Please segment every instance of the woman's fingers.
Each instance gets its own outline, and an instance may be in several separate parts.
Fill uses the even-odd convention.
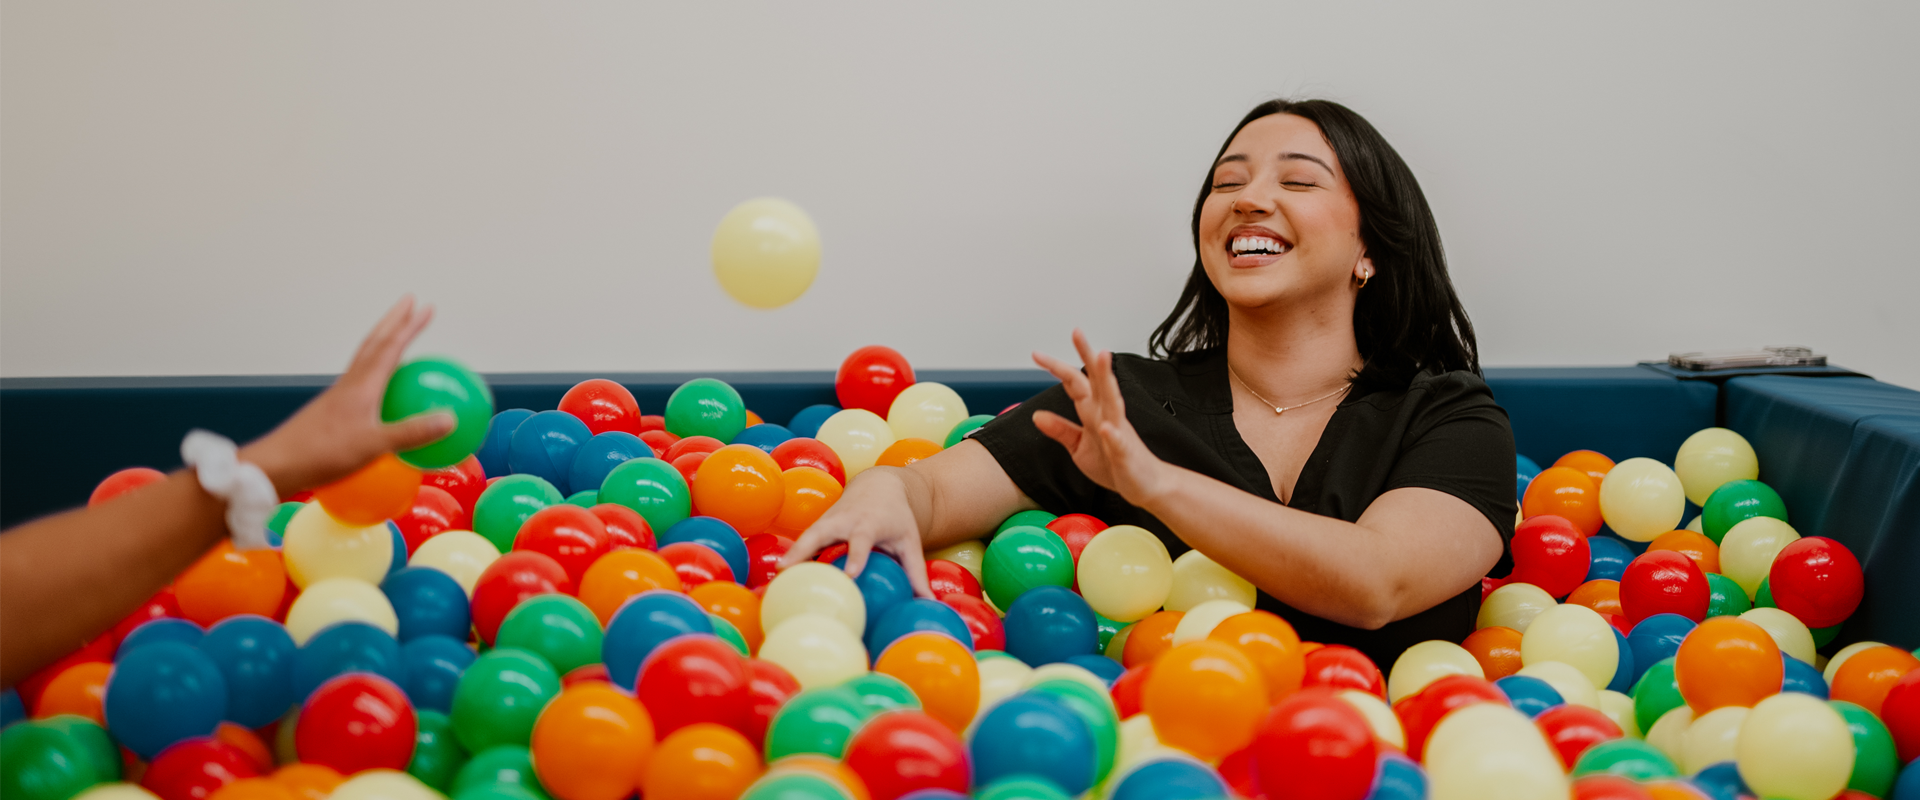
[[[414,300],[411,295],[405,295],[388,310],[364,339],[356,351],[346,371],[347,375],[355,375],[370,368],[373,354],[377,352],[397,329],[412,315]]]
[[[1031,355],[1035,363],[1048,371],[1061,383],[1069,398],[1077,402],[1086,398],[1090,392],[1085,377],[1082,373],[1065,362],[1044,353],[1036,351]]]
[[[429,411],[383,426],[387,449],[391,451],[405,451],[420,447],[444,437],[452,432],[456,424],[455,417],[444,411]]]
[[[803,533],[782,557],[778,563],[778,569],[785,569],[809,560],[822,549],[832,543],[841,540],[833,537],[829,526],[816,524]]]
[[[873,543],[867,537],[849,537],[846,541],[848,549],[843,570],[849,578],[857,578],[866,565]]]
[[[888,548],[889,552],[900,564],[906,573],[916,596],[937,600],[933,595],[927,575],[925,560],[921,547],[916,543],[912,546],[898,546]]]
[[[1077,452],[1083,437],[1084,430],[1082,426],[1074,423],[1055,413],[1042,410],[1035,413],[1033,419],[1035,426],[1045,435],[1064,446],[1070,452]]]

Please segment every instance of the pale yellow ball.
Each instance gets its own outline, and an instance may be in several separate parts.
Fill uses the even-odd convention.
[[[479,578],[490,565],[502,555],[490,541],[475,532],[460,530],[448,530],[430,538],[418,547],[409,561],[409,566],[434,568],[452,576],[470,598]]]
[[[331,578],[309,585],[295,598],[288,611],[285,626],[295,645],[304,645],[312,636],[330,625],[350,621],[367,623],[397,637],[398,619],[386,595],[374,584],[351,578]]]
[[[1476,629],[1496,626],[1507,627],[1524,634],[1535,617],[1546,610],[1558,605],[1554,598],[1538,587],[1528,583],[1509,583],[1494,590],[1483,601],[1477,618]]]
[[[1816,650],[1811,631],[1797,618],[1777,608],[1763,607],[1752,609],[1741,614],[1739,618],[1755,623],[1767,631],[1783,653],[1811,665],[1816,657]]]
[[[950,561],[968,570],[976,580],[981,580],[985,549],[984,543],[979,540],[968,540],[927,554],[928,560],[945,560]]]
[[[777,308],[798,299],[808,289],[817,276],[821,255],[819,234],[811,218],[796,205],[784,199],[765,197],[746,201],[730,210],[717,227],[711,245],[711,258],[715,277],[728,294],[746,306],[763,309]]]
[[[978,660],[977,664],[980,681],[980,699],[975,722],[985,717],[989,708],[1025,689],[1033,670],[1024,663],[1015,658],[992,657]]]
[[[328,800],[444,800],[444,796],[426,785],[408,773],[387,769],[373,769],[356,773],[335,788]]]
[[[1249,607],[1255,606],[1256,590],[1252,583],[1228,570],[1197,550],[1191,550],[1174,560],[1172,586],[1165,605],[1166,610],[1185,612],[1207,601],[1220,599],[1233,600]]]
[[[132,783],[103,783],[94,786],[74,796],[73,800],[160,800],[157,796],[140,786]]]
[[[1172,645],[1178,645],[1205,639],[1224,619],[1251,611],[1250,606],[1236,600],[1220,599],[1207,601],[1189,609],[1177,623],[1172,638]]]
[[[1173,583],[1173,563],[1164,543],[1153,533],[1133,525],[1121,525],[1108,528],[1094,536],[1081,552],[1075,569],[1081,594],[1095,611],[1109,619],[1119,622],[1135,622],[1153,613],[1164,605],[1171,594]]]
[[[1770,696],[1754,706],[1741,726],[1735,748],[1735,760],[1740,776],[1756,796],[1786,800],[1827,800],[1845,788],[1852,771],[1855,753],[1853,739],[1845,719],[1826,702],[1804,693],[1790,692]]]
[[[1544,661],[1523,666],[1516,674],[1536,678],[1548,683],[1568,703],[1598,709],[1598,690],[1582,671],[1565,663],[1553,661]]]
[[[1389,702],[1396,702],[1417,693],[1435,680],[1450,675],[1465,675],[1485,679],[1484,669],[1469,651],[1457,644],[1442,640],[1429,640],[1414,645],[1401,653],[1394,662],[1388,675],[1387,688]]]
[[[1823,669],[1823,676],[1826,683],[1831,686],[1838,671],[1844,663],[1854,655],[1862,651],[1876,647],[1886,646],[1885,643],[1873,641],[1863,641],[1845,646],[1830,659]]]
[[[1427,740],[1425,756],[1431,800],[1532,800],[1569,797],[1570,785],[1559,761],[1541,733],[1525,715],[1503,704],[1477,703],[1447,714],[1432,730]]]
[[[1600,614],[1585,606],[1563,604],[1548,608],[1535,617],[1523,635],[1520,648],[1523,666],[1544,662],[1561,662],[1580,670],[1596,688],[1610,685],[1617,669],[1619,658],[1618,642],[1611,626]]]
[[[1660,717],[1646,733],[1645,741],[1666,756],[1677,765],[1682,761],[1686,733],[1694,721],[1694,714],[1688,706],[1682,705],[1668,711]]]
[[[350,578],[377,584],[387,573],[393,557],[392,533],[384,523],[371,526],[359,527],[342,524],[329,515],[317,501],[305,505],[287,522],[283,537],[282,552],[288,576],[295,586],[303,588],[313,583],[332,578]]]
[[[814,438],[828,446],[838,456],[849,479],[872,467],[882,453],[896,441],[892,428],[878,415],[864,409],[845,409],[832,415],[822,424]]]
[[[756,657],[782,666],[804,690],[832,686],[868,672],[868,653],[856,634],[848,630],[839,620],[818,613],[804,613],[788,618],[767,633]]]
[[[1673,470],[1652,458],[1632,458],[1618,463],[1608,472],[1599,489],[1599,503],[1605,523],[1623,538],[1638,542],[1648,542],[1680,525],[1685,509],[1686,496],[1680,480]]]
[[[761,604],[761,621],[763,632],[772,633],[789,620],[808,614],[818,615],[835,621],[856,637],[865,630],[866,614],[864,598],[855,582],[840,569],[830,564],[808,561],[779,572],[766,587]]]
[[[1619,726],[1626,736],[1640,738],[1642,734],[1638,727],[1632,697],[1620,692],[1601,688],[1597,693],[1598,710]]]
[[[968,417],[966,405],[957,392],[943,384],[935,382],[918,382],[909,386],[896,397],[890,407],[887,422],[896,439],[919,438],[942,444],[953,428]]]
[[[1760,516],[1747,519],[1731,527],[1722,539],[1719,550],[1721,573],[1735,581],[1745,592],[1750,600],[1755,596],[1761,582],[1767,578],[1774,560],[1780,551],[1801,536],[1787,523],[1772,517]]]
[[[1031,688],[1043,682],[1051,680],[1066,680],[1078,683],[1091,689],[1105,699],[1108,706],[1113,707],[1108,684],[1084,667],[1062,662],[1041,665],[1033,669],[1025,678],[1022,688]]]
[[[1714,427],[1698,431],[1685,440],[1676,455],[1674,468],[1685,488],[1687,499],[1702,507],[1713,491],[1729,481],[1757,479],[1759,473],[1757,455],[1749,442],[1739,434],[1729,429]]]
[[[1681,758],[1677,762],[1685,774],[1692,775],[1716,763],[1735,760],[1736,754],[1735,748],[1740,728],[1750,712],[1748,708],[1737,706],[1725,706],[1714,710],[1693,720],[1682,737]]]

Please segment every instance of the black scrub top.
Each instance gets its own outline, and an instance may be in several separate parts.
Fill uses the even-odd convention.
[[[1484,380],[1469,371],[1421,372],[1404,386],[1357,382],[1335,411],[1296,482],[1289,507],[1354,523],[1381,493],[1404,487],[1430,488],[1458,497],[1485,514],[1507,541],[1512,537],[1517,505],[1511,482],[1516,449],[1506,412],[1496,404]],[[1235,428],[1225,350],[1213,348],[1156,360],[1116,353],[1113,366],[1131,423],[1147,446],[1162,459],[1277,503],[1269,474]],[[1088,479],[1075,465],[1066,449],[1034,428],[1032,414],[1045,408],[1077,422],[1077,413],[1062,387],[1055,386],[983,426],[971,436],[983,444],[1022,492],[1050,514],[1085,513],[1111,525],[1132,524],[1157,533],[1175,559],[1192,548],[1155,517]],[[1292,608],[1261,591],[1257,607],[1287,618],[1304,640],[1355,647],[1386,671],[1407,647],[1434,638],[1458,643],[1474,630],[1481,595],[1478,582],[1437,606],[1372,631],[1339,624]]]

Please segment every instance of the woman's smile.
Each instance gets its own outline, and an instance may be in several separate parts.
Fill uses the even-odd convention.
[[[1268,227],[1256,225],[1241,225],[1230,231],[1226,243],[1229,266],[1236,269],[1248,269],[1266,266],[1274,263],[1293,250],[1293,243]]]

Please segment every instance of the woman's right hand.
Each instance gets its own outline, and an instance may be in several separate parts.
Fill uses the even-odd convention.
[[[802,535],[780,561],[779,568],[785,569],[808,560],[827,547],[843,541],[849,546],[844,570],[851,577],[857,577],[863,569],[872,550],[877,549],[894,557],[905,571],[917,596],[933,598],[926,572],[919,522],[909,495],[907,481],[919,479],[904,468],[874,467],[850,480],[842,497]]]

